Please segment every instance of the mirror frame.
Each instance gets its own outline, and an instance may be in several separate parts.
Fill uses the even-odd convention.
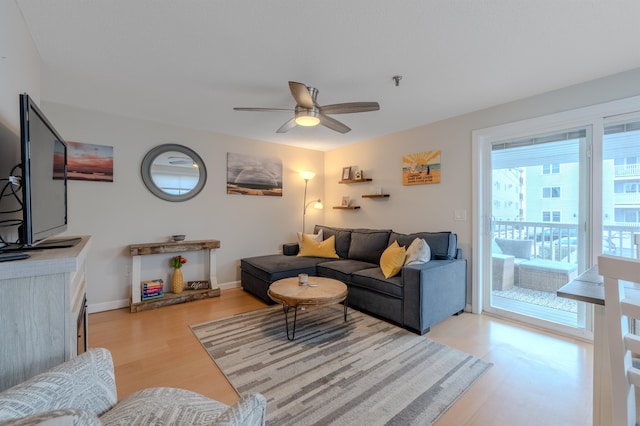
[[[159,198],[171,202],[180,202],[189,200],[199,194],[205,185],[207,177],[206,167],[201,157],[196,152],[189,148],[178,144],[165,144],[154,147],[146,154],[141,165],[141,173],[143,182],[149,191]],[[151,167],[155,159],[160,155],[172,151],[179,152],[188,156],[197,164],[199,172],[199,178],[197,183],[192,190],[185,194],[178,195],[168,194],[156,185],[153,180],[151,174]]]

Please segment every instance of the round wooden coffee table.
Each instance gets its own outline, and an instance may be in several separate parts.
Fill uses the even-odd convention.
[[[311,306],[321,306],[333,304],[344,301],[344,319],[347,320],[347,304],[348,290],[346,285],[340,281],[334,279],[314,276],[309,276],[307,285],[300,285],[298,281],[298,277],[285,278],[274,282],[270,285],[268,292],[269,297],[276,302],[282,304],[285,316],[285,320],[287,336],[288,340],[294,340],[298,307]],[[290,308],[294,308],[294,314],[293,329],[290,337],[289,329],[288,312]]]

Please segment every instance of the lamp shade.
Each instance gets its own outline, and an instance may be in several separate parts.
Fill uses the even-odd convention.
[[[300,173],[300,177],[305,180],[310,180],[314,178],[315,177],[315,173],[310,171],[303,171],[301,172]]]

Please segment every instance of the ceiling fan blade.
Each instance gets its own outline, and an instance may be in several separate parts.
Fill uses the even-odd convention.
[[[233,110],[240,111],[286,111],[290,112],[295,110],[292,109],[274,108],[259,108],[247,107],[249,108],[243,107],[234,107]]]
[[[341,122],[323,114],[319,114],[321,124],[333,130],[343,134],[349,132],[351,129],[347,126]]]
[[[351,103],[343,103],[321,106],[320,109],[323,114],[337,114],[354,113],[363,112],[376,111],[380,109],[378,102],[353,102]]]
[[[289,86],[291,93],[297,104],[299,106],[309,109],[315,107],[314,102],[309,90],[305,84],[289,81]]]
[[[296,126],[295,118],[292,118],[283,124],[276,132],[277,133],[284,133]]]

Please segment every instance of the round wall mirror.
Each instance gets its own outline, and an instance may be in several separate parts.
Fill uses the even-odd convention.
[[[143,182],[152,193],[163,200],[176,202],[189,200],[197,195],[205,185],[207,176],[205,164],[197,153],[184,146],[176,144],[164,144],[154,148],[147,153],[142,162],[141,171]]]

